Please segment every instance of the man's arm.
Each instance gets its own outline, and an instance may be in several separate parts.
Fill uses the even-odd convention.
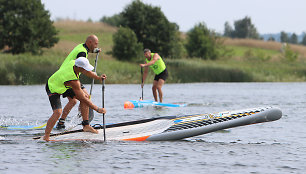
[[[100,76],[98,76],[95,72],[89,71],[87,71],[83,69],[82,68],[81,73],[87,76],[88,77],[98,80],[102,81],[103,78],[106,79],[106,75],[104,74],[103,74]]]
[[[88,99],[85,94],[81,88],[81,86],[79,80],[71,80],[73,81],[65,82],[65,85],[72,87],[73,90],[75,94],[77,99],[82,102],[83,102],[90,108],[100,113],[105,113],[105,109],[104,108],[102,109],[95,105],[91,102],[92,101]]]
[[[148,63],[140,64],[141,67],[146,67],[154,64],[160,57],[157,53],[155,53],[152,59],[153,60]]]

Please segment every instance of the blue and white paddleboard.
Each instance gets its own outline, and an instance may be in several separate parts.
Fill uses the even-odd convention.
[[[141,108],[147,106],[154,106],[171,107],[184,107],[188,105],[184,104],[180,104],[164,103],[157,102],[150,100],[129,100],[124,103],[124,108],[126,109]]]

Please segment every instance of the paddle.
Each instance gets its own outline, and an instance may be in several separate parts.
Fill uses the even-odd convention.
[[[142,91],[142,95],[141,100],[143,100],[143,84],[142,86],[143,82],[143,67],[141,67],[141,83],[142,81],[141,85]]]
[[[104,98],[105,84],[105,79],[102,79],[102,108],[104,108]],[[105,131],[106,127],[105,122],[105,113],[103,113],[103,129],[104,137],[104,141],[106,141],[106,135]]]

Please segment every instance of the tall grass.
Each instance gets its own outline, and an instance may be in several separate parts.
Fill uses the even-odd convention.
[[[25,54],[14,56],[5,54],[1,54],[0,57],[0,85],[15,85],[38,84],[45,83],[49,76],[57,70],[61,61],[61,60],[56,57],[36,56]]]
[[[186,83],[187,82],[246,82],[253,81],[252,77],[248,74],[239,69],[223,66],[225,65],[219,65],[212,62],[214,61],[205,61],[198,59],[182,59],[178,60],[168,60],[166,61],[170,76],[170,82],[182,82]]]

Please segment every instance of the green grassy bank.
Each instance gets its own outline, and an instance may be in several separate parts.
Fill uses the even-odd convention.
[[[185,58],[177,59],[168,59],[164,57],[169,73],[169,78],[166,83],[212,82],[264,82],[268,81],[275,82],[282,82],[305,81],[306,69],[306,48],[302,46],[290,46],[291,50],[298,55],[296,59],[292,60],[287,58],[284,53],[280,52],[281,44],[276,42],[271,42],[237,39],[226,39],[224,43],[225,49],[225,55],[214,61],[194,58],[190,59]],[[96,34],[99,38],[99,45],[103,50],[99,57],[97,72],[107,74],[108,78],[106,83],[140,83],[141,74],[138,63],[126,62],[116,60],[110,55],[105,53],[111,51],[112,45],[112,36],[117,29],[101,23],[89,23],[74,21],[62,21],[54,24],[59,31],[59,35],[60,41],[53,48],[45,50],[43,55],[36,56],[29,54],[12,55],[10,54],[0,53],[0,85],[44,84],[50,75],[55,72],[66,57],[76,44],[84,42],[87,36],[91,34]],[[153,75],[151,71],[146,83],[151,83],[153,79]],[[94,64],[95,54],[90,54],[89,59],[92,64]],[[90,79],[82,77],[82,83],[90,83]]]

